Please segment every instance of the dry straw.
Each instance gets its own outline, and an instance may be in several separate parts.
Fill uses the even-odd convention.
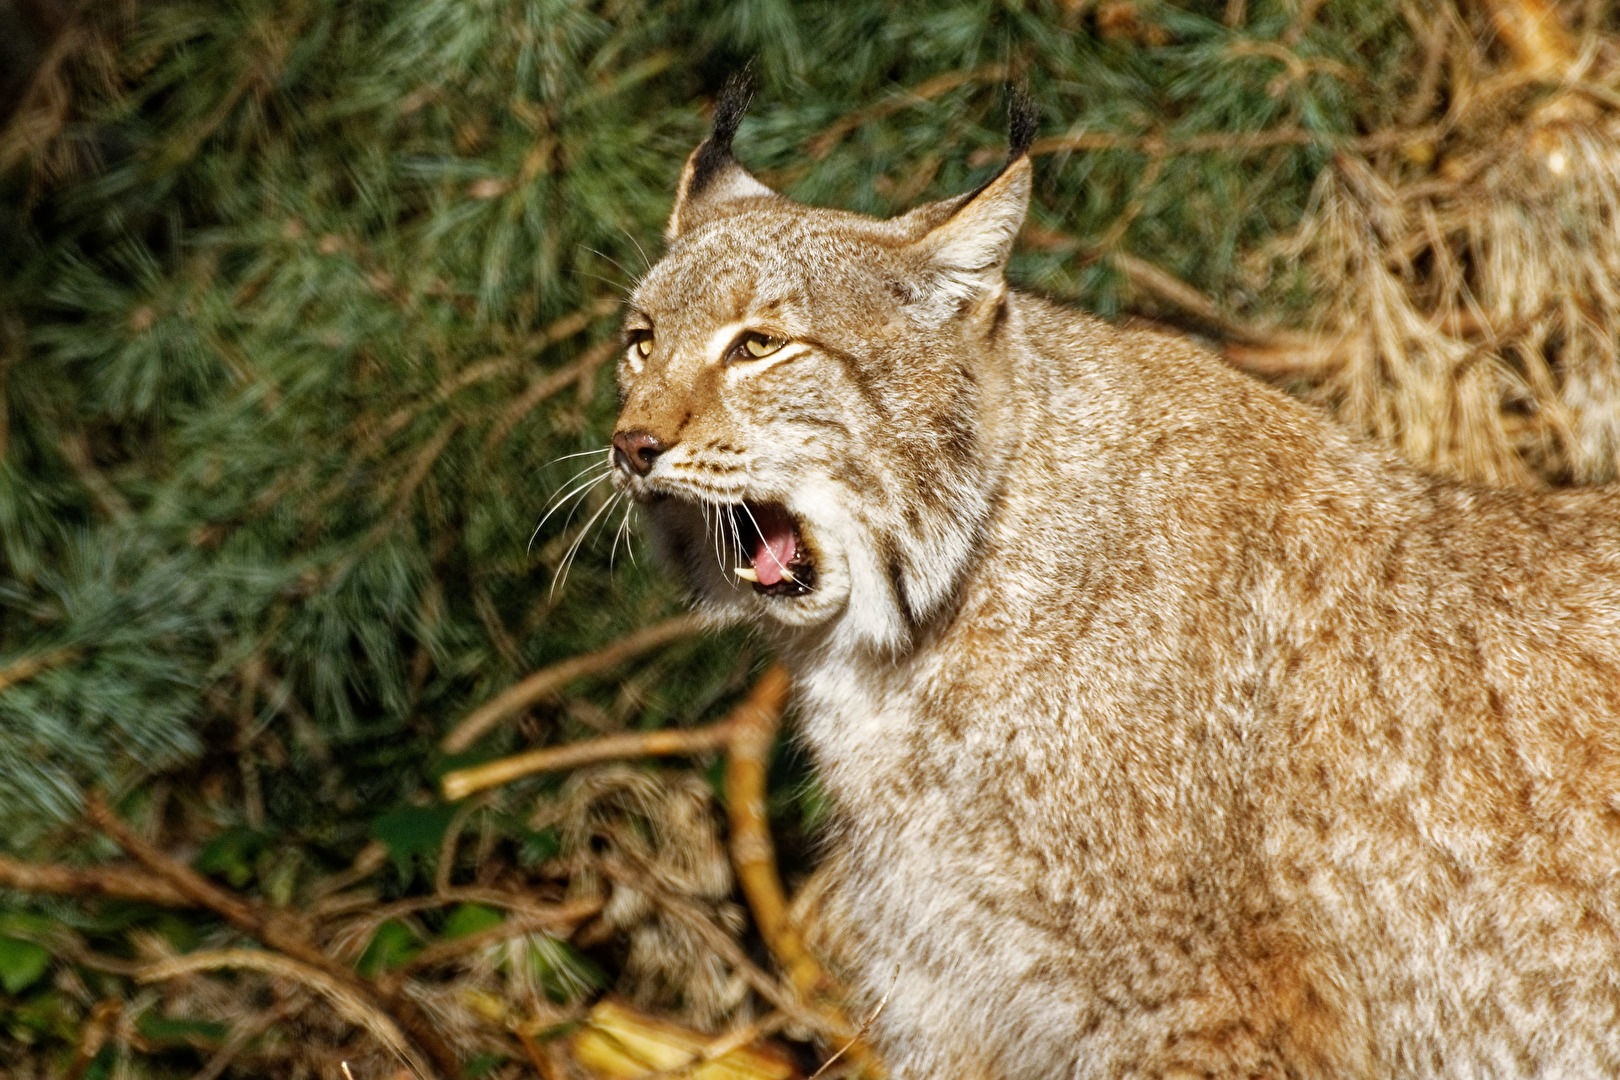
[[[1611,88],[1617,73],[1614,43],[1591,35],[1579,45],[1541,0],[1491,0],[1482,15],[1492,26],[1472,26],[1461,9],[1443,4],[1425,21],[1412,12],[1415,28],[1430,42],[1424,77],[1410,115],[1412,138],[1386,140],[1396,149],[1366,154],[1343,149],[1321,175],[1310,214],[1281,254],[1306,258],[1311,286],[1321,298],[1313,356],[1329,358],[1311,393],[1351,424],[1391,443],[1419,464],[1478,483],[1520,486],[1608,481],[1617,475],[1620,452],[1620,96]],[[1426,98],[1435,96],[1441,70],[1449,103],[1439,118],[1428,117]]]

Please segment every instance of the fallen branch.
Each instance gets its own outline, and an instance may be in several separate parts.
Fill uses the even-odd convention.
[[[762,937],[801,994],[808,995],[822,988],[823,975],[788,924],[787,904],[777,868],[766,809],[768,758],[789,686],[786,670],[779,663],[766,670],[745,699],[722,723],[729,742],[726,782],[731,854],[740,885]]]
[[[730,735],[726,782],[731,854],[738,881],[762,938],[802,999],[818,1006],[833,988],[833,982],[804,946],[803,940],[788,917],[788,905],[777,865],[767,812],[769,752],[775,740],[790,686],[787,670],[779,663],[766,670],[743,701],[724,722]],[[883,1068],[863,1038],[865,1029],[848,1034],[848,1043],[840,1051],[863,1077],[883,1076]],[[829,1010],[847,1031],[853,1027],[840,1011]]]
[[[630,757],[701,753],[725,748],[728,753],[726,783],[732,859],[743,894],[762,937],[796,993],[788,994],[749,961],[738,945],[689,902],[659,887],[650,886],[644,874],[628,874],[604,865],[604,872],[637,889],[648,890],[673,915],[692,926],[707,943],[773,1005],[822,1032],[853,1040],[845,1052],[861,1073],[882,1076],[881,1066],[841,1012],[825,1002],[833,982],[806,950],[790,919],[771,840],[766,805],[769,752],[775,738],[791,682],[785,668],[776,663],[759,678],[743,701],[721,721],[700,729],[615,735],[567,746],[545,748],[447,774],[440,782],[446,799],[454,800],[525,775]]]
[[[642,653],[694,633],[706,625],[706,619],[697,615],[682,615],[630,634],[595,652],[573,657],[534,673],[497,695],[463,719],[441,742],[442,749],[450,754],[463,751],[500,721],[528,706],[555,693],[574,680],[606,670]]]
[[[327,956],[301,933],[294,920],[286,915],[270,913],[223,890],[139,836],[109,808],[99,794],[93,793],[86,799],[86,812],[91,821],[128,853],[196,905],[213,911],[274,950],[319,974],[328,983],[389,1018],[429,1059],[437,1069],[418,1068],[428,1080],[459,1077],[461,1065],[455,1054],[413,1004],[404,998],[383,995],[378,988]],[[227,950],[259,956],[269,955],[251,950]]]
[[[166,907],[191,907],[199,905],[164,880],[133,869],[114,866],[79,868],[50,864],[34,864],[0,855],[0,887],[26,892],[83,898],[101,897],[146,902]]]

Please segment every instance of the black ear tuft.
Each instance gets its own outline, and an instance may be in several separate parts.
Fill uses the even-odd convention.
[[[722,91],[715,110],[711,134],[705,141],[694,160],[692,174],[687,186],[687,196],[697,195],[703,189],[722,166],[732,159],[731,144],[742,119],[751,101],[755,87],[754,63],[751,59],[743,68],[728,79]]]
[[[1008,158],[1009,162],[1015,161],[1027,154],[1035,139],[1038,126],[1038,115],[1034,102],[1023,89],[1011,86],[1009,100],[1009,143]]]

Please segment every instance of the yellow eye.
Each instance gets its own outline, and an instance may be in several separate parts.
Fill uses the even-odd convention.
[[[742,347],[748,357],[757,358],[768,356],[780,350],[787,342],[755,332],[751,332],[743,339]]]
[[[637,338],[634,343],[635,350],[640,357],[645,358],[649,356],[652,348],[652,339],[650,334],[645,334]]]

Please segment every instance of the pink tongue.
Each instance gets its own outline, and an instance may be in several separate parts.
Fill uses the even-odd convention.
[[[797,556],[795,533],[791,516],[782,507],[772,506],[750,506],[750,511],[760,534],[752,558],[753,567],[761,584],[769,586],[783,580],[787,568]]]

